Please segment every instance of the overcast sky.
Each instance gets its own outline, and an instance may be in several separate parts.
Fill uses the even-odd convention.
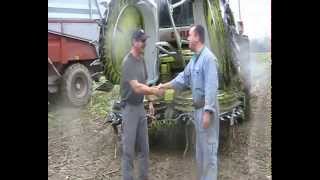
[[[240,0],[240,7],[241,17],[244,24],[244,28],[245,34],[247,34],[248,35],[250,39],[258,39],[266,37],[266,36],[271,38],[271,0]],[[238,0],[229,0],[230,5],[235,14],[235,18],[238,19],[239,17]]]

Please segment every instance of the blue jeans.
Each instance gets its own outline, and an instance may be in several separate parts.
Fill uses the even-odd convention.
[[[218,172],[218,161],[217,156],[219,140],[219,117],[218,113],[214,113],[212,117],[210,122],[210,126],[206,129],[203,128],[202,122],[204,110],[205,109],[201,108],[195,110],[194,114],[196,134],[196,159],[198,171],[198,180],[217,180]]]

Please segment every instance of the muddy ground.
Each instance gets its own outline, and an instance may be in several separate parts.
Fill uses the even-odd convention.
[[[87,109],[79,109],[56,106],[50,107],[48,112],[56,114],[54,120],[48,120],[48,180],[55,180],[73,179],[90,180],[121,180],[120,160],[119,156],[114,157],[114,147],[112,129],[110,125],[104,123],[104,116],[90,116]],[[252,77],[253,86],[251,93],[251,120],[237,125],[233,127],[229,127],[222,123],[221,131],[223,132],[219,149],[219,180],[266,180],[271,179],[271,75],[270,70],[271,60],[266,63],[256,62],[259,70],[253,72]],[[152,145],[150,155],[150,180],[190,180],[196,179],[195,162],[193,151],[187,153],[186,157],[182,158],[183,148],[169,148],[164,144],[160,145]],[[234,132],[234,137],[230,134]]]

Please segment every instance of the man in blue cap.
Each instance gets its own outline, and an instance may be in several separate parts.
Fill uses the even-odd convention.
[[[163,96],[165,90],[161,90],[157,87],[150,87],[146,85],[147,77],[147,71],[143,56],[143,50],[145,47],[146,41],[149,36],[146,35],[142,29],[141,29],[134,32],[132,38],[132,46],[130,51],[124,58],[122,66],[122,75],[120,85],[121,101],[123,122],[123,134],[122,139],[123,143],[122,168],[123,180],[133,180],[133,163],[135,151],[135,147],[137,147],[139,163],[139,180],[148,180],[149,154],[148,132],[146,114],[143,103],[144,95],[152,95]],[[154,110],[152,102],[149,102],[149,109],[151,114],[153,114]]]

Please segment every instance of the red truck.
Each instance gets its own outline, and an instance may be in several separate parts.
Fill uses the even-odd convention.
[[[101,8],[97,1],[88,0],[75,2],[68,2],[60,0],[62,1],[48,1],[48,101],[49,103],[61,100],[75,106],[83,106],[89,102],[92,92],[92,80],[98,80],[102,67],[99,63],[99,45],[100,27],[99,23],[102,19]]]

